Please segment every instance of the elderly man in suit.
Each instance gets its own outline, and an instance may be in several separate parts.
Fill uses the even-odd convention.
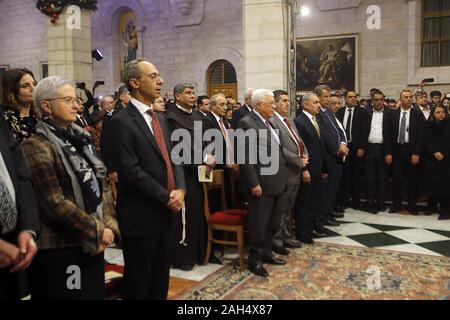
[[[111,125],[115,128],[112,141],[115,141],[117,157],[117,168],[119,179],[118,187],[117,216],[121,232],[125,265],[124,278],[125,284],[124,299],[148,299],[161,300],[167,298],[168,290],[170,262],[170,234],[172,219],[182,208],[186,191],[183,170],[180,166],[173,164],[170,157],[171,147],[168,125],[165,119],[152,110],[152,104],[160,95],[161,87],[164,83],[156,67],[144,58],[127,63],[124,73],[124,81],[131,94],[132,99],[127,108],[111,120]]]
[[[0,212],[0,300],[21,298],[19,288],[19,281],[18,272],[27,269],[31,263],[37,251],[37,247],[34,241],[34,239],[39,228],[37,206],[36,200],[28,170],[24,161],[23,156],[18,143],[9,130],[8,126],[2,117],[0,117],[0,197],[1,201]]]
[[[408,185],[408,209],[414,216],[418,214],[417,204],[418,196],[418,169],[424,146],[424,141],[426,130],[425,123],[425,119],[422,112],[412,108],[412,94],[410,90],[403,90],[400,95],[400,108],[392,112],[391,116],[383,124],[385,135],[384,147],[385,149],[385,160],[388,165],[394,165],[394,203],[389,213],[396,213],[401,212],[402,190],[405,177]]]
[[[323,125],[319,123],[318,117],[320,110],[319,100],[316,94],[308,93],[302,97],[303,110],[294,121],[298,131],[308,149],[310,161],[306,169],[302,173],[302,184],[295,205],[296,238],[300,241],[310,245],[314,243],[312,237],[321,236],[327,236],[327,231],[322,224],[325,222],[320,220],[321,204],[323,198],[324,186],[326,182],[327,173],[326,163],[324,159],[325,148],[322,135],[326,134]]]
[[[320,112],[318,116],[322,123],[326,129],[326,133],[322,137],[325,143],[325,149],[324,158],[326,162],[328,171],[328,176],[326,182],[324,196],[322,203],[321,215],[325,225],[332,226],[339,226],[339,222],[335,219],[344,217],[343,213],[333,213],[338,190],[342,175],[344,159],[349,153],[345,131],[341,129],[334,114],[330,109],[330,105],[331,89],[325,85],[320,85],[315,88],[314,93],[318,96],[320,105]]]
[[[241,176],[240,183],[242,191],[248,196],[249,228],[249,245],[250,249],[248,262],[250,271],[259,276],[267,277],[269,274],[263,266],[264,262],[278,265],[285,264],[286,261],[275,257],[272,252],[274,237],[280,226],[283,209],[280,197],[286,190],[286,181],[287,175],[284,158],[282,152],[280,139],[276,131],[268,120],[274,116],[275,104],[273,92],[266,89],[256,89],[251,99],[255,110],[239,122],[236,134],[239,141],[241,133],[252,134],[257,137],[253,139],[245,139],[245,145],[244,150],[240,150],[240,145],[238,141],[238,151],[238,160],[241,165]],[[269,156],[269,163],[262,158],[264,154]],[[241,154],[245,155],[245,161],[241,161]]]
[[[233,112],[232,121],[231,119],[231,124],[233,128],[236,128],[240,120],[248,114],[252,112],[253,108],[252,99],[252,95],[254,91],[252,88],[250,88],[246,90],[245,95],[245,104],[241,107]]]
[[[275,115],[270,120],[271,124],[279,130],[283,153],[286,164],[287,172],[287,191],[282,195],[280,200],[283,204],[283,213],[281,226],[275,238],[273,251],[279,254],[286,255],[289,253],[287,248],[297,248],[301,247],[301,243],[294,239],[288,228],[292,218],[291,214],[298,191],[300,187],[302,169],[308,164],[308,152],[292,120],[288,118],[288,112],[290,106],[288,92],[281,90],[275,90],[274,95],[276,106]]]

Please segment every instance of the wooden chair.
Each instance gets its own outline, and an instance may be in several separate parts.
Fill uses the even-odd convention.
[[[244,225],[247,215],[247,210],[235,209],[228,210],[226,206],[224,182],[224,174],[223,170],[213,170],[213,183],[203,183],[204,201],[204,212],[208,227],[208,241],[206,254],[204,264],[207,264],[209,260],[213,243],[227,245],[237,246],[239,254],[239,262],[241,271],[245,270],[244,261]],[[220,192],[220,202],[222,210],[212,213],[210,212],[208,191],[218,189]],[[226,232],[235,233],[237,241],[231,241],[213,238],[213,234],[215,230],[218,230]]]

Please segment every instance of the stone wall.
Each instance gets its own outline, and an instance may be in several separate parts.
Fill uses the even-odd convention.
[[[0,21],[0,65],[9,65],[9,68],[26,67],[34,72],[36,79],[40,80],[40,62],[47,61],[47,44],[46,17],[39,12],[35,7],[35,1],[25,0],[13,0],[15,1],[0,0],[0,10],[1,14]]]
[[[363,96],[368,96],[371,87],[381,88],[388,96],[397,97],[402,89],[413,84],[408,81],[408,51],[410,47],[408,43],[410,24],[408,6],[410,1],[400,0],[348,0],[344,1],[326,0],[298,0],[298,5],[308,5],[311,9],[310,16],[299,19],[297,26],[298,38],[325,37],[352,34],[357,34],[359,38],[359,93]],[[381,28],[377,30],[369,30],[367,23],[368,18],[367,7],[376,4],[381,8]],[[446,92],[450,91],[450,85],[438,85],[428,86],[425,90],[441,90]],[[421,32],[419,27],[415,32]],[[416,79],[417,83],[421,81]]]

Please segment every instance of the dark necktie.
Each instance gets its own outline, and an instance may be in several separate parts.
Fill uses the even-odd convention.
[[[402,146],[403,145],[406,143],[406,118],[407,112],[403,112],[402,118],[401,121],[400,131],[399,142]]]
[[[0,175],[0,197],[1,201],[0,202],[0,234],[6,234],[10,232],[15,230],[17,222],[17,211],[16,206],[12,197],[2,177]]]
[[[284,121],[288,127],[291,133],[296,141],[298,146],[299,146],[300,152],[300,157],[303,157],[304,153],[305,147],[303,143],[300,139],[286,117],[285,116]]]
[[[352,140],[351,134],[352,118],[352,113],[353,109],[348,109],[349,112],[347,121],[346,126],[346,133],[348,141],[349,142],[353,141]]]
[[[169,192],[175,190],[176,188],[175,180],[171,161],[166,143],[164,137],[160,122],[156,114],[153,110],[148,110],[147,112],[152,118],[152,124],[153,134],[157,143],[164,160],[166,166],[167,172],[167,187]]]

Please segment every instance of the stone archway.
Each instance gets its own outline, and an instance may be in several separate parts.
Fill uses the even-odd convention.
[[[118,84],[122,82],[120,71],[120,63],[121,55],[119,45],[119,20],[124,13],[131,11],[137,16],[136,27],[138,33],[141,55],[145,54],[144,41],[144,35],[148,24],[148,20],[145,8],[144,7],[139,0],[133,0],[129,1],[125,0],[108,1],[108,5],[103,9],[100,18],[99,16],[100,21],[105,21],[102,24],[103,32],[106,36],[107,47],[109,51],[108,54],[109,57],[108,64],[110,79],[104,79],[110,83],[110,87],[115,89]]]
[[[231,48],[221,47],[210,51],[206,56],[202,57],[198,63],[195,69],[196,73],[194,78],[199,80],[198,87],[199,91],[207,92],[208,71],[210,66],[216,61],[221,60],[225,60],[232,64],[236,71],[237,78],[237,82],[240,86],[239,85],[238,99],[240,102],[243,98],[245,89],[243,86],[244,82],[244,76],[243,69],[244,60],[242,54],[235,50]]]

